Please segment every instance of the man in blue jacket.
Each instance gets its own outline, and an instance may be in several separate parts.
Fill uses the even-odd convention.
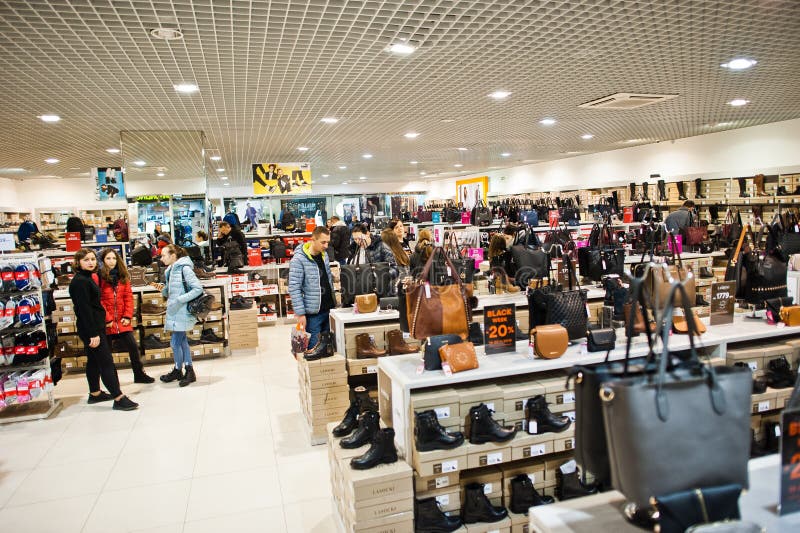
[[[291,260],[290,267],[288,288],[295,314],[299,324],[310,334],[309,348],[316,347],[321,333],[326,338],[329,331],[329,311],[336,306],[333,288],[333,280],[326,251],[330,242],[330,230],[319,225],[312,233],[312,240],[297,247]]]

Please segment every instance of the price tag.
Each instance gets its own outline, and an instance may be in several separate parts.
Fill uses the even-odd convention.
[[[774,432],[776,437],[780,437],[781,435],[781,428],[780,424],[776,424],[774,427]]]
[[[736,288],[736,282],[711,283],[710,320],[710,325],[729,324],[733,322]]]
[[[493,484],[491,483],[485,483],[483,489],[485,494],[487,495],[492,493],[493,491]]]
[[[435,478],[435,485],[436,489],[445,487],[449,485],[449,477],[445,476],[441,477],[439,477]]]
[[[404,332],[402,333],[403,339],[409,339],[410,337],[410,332]]]
[[[450,417],[450,408],[448,407],[441,407],[435,409],[435,412],[439,420]]]
[[[495,411],[495,407],[493,402],[486,402],[485,404],[489,410],[494,411]]]
[[[528,453],[522,453],[526,457],[532,457],[544,455],[546,452],[546,444],[540,444],[536,445],[533,445],[523,450]]]
[[[528,358],[531,359],[535,359],[535,356],[534,345],[531,341],[528,346]]]
[[[443,362],[442,365],[442,369],[444,372],[446,376],[452,376],[452,370],[448,362]]]
[[[417,367],[416,369],[416,373],[417,375],[421,375],[424,371],[424,363],[420,363]]]
[[[537,421],[533,420],[529,420],[527,424],[527,432],[532,435],[536,435],[538,432],[538,425]]]
[[[563,403],[566,404],[571,403],[575,403],[575,392],[565,392],[563,395]]]
[[[445,461],[441,463],[441,473],[449,473],[454,472],[458,470],[458,461],[456,458],[455,460]]]
[[[377,365],[371,365],[367,367],[367,373],[369,374],[373,374],[377,373]]]
[[[575,422],[575,411],[567,411],[569,412],[565,412],[564,411],[563,416],[568,416],[573,423]]]
[[[766,401],[762,401],[758,402],[757,411],[758,413],[770,410],[770,404],[769,400],[764,400]]]
[[[530,472],[527,476],[531,482],[531,483],[535,484],[536,482],[536,478],[535,474],[531,473]]]
[[[491,453],[487,454],[486,459],[486,465],[492,465],[499,464],[503,462],[503,456],[502,452]]]
[[[748,361],[747,364],[750,369],[750,370],[754,372],[758,370],[758,365],[756,361]]]
[[[436,500],[439,505],[441,506],[445,506],[449,504],[449,494],[444,494],[446,495],[436,496]]]

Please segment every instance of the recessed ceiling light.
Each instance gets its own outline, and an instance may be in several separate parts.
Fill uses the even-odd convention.
[[[749,103],[751,101],[744,99],[739,98],[731,100],[727,103],[730,105],[736,107],[743,106]]]
[[[221,156],[217,155],[210,157],[210,160],[215,161],[220,161],[222,159]]]
[[[415,52],[416,48],[411,45],[403,43],[397,43],[389,45],[385,50],[396,55],[406,56],[411,54]]]
[[[300,151],[304,152],[309,150],[309,148],[304,146],[299,146],[301,147],[296,148]]]
[[[224,181],[224,180],[228,180],[228,177],[226,176],[221,176],[220,179]]]
[[[455,122],[455,119],[441,119],[440,122],[443,123],[450,123]]]
[[[120,149],[118,148],[110,148],[106,149],[107,152],[112,154],[116,154],[120,153]]]
[[[729,126],[733,124],[732,122],[720,122],[713,125],[716,127],[722,127]]]
[[[230,183],[226,182],[225,181],[224,186],[229,186],[229,184]]]
[[[338,118],[332,117],[325,117],[321,119],[321,122],[328,124],[334,124],[338,122],[339,120]]]
[[[350,182],[346,181],[341,182],[342,185],[346,185]]]
[[[733,70],[744,70],[752,67],[757,64],[757,61],[755,60],[744,58],[737,58],[725,63],[724,63],[719,66]]]
[[[164,177],[165,175],[165,173],[163,172],[158,172],[156,175],[159,177]]]
[[[420,175],[424,176],[425,175],[428,173],[424,171],[420,171],[419,174]]]
[[[174,40],[181,39],[183,35],[182,31],[177,28],[167,28],[159,27],[161,28],[150,29],[150,35],[155,38],[166,40]]]
[[[225,168],[217,168],[216,171],[219,172],[224,172],[225,170]]]
[[[362,158],[366,159],[370,159],[374,156],[371,154],[367,153],[362,155]]]
[[[17,167],[14,167],[10,168],[0,168],[0,173],[8,173],[23,172],[27,171],[23,168]]]
[[[585,140],[589,140],[593,138],[595,136],[592,134],[587,134],[589,133],[581,135],[583,136],[580,137]]]
[[[175,91],[185,94],[191,94],[199,91],[199,87],[195,84],[191,83],[182,83],[173,85]]]
[[[133,163],[135,166],[142,167],[146,165],[146,162],[141,160],[136,160],[138,161],[133,161]]]
[[[646,141],[643,139],[629,139],[622,142],[629,144],[644,142]]]
[[[365,180],[368,178],[365,176],[361,176],[360,175],[359,180]]]
[[[488,96],[496,100],[502,100],[506,98],[511,95],[511,93],[506,91],[500,90],[499,90],[489,94]]]
[[[463,164],[459,164],[461,163],[457,164],[452,165],[457,168],[459,168],[463,167]]]
[[[329,177],[329,174],[323,174],[322,177],[325,178]]]
[[[59,163],[60,160],[55,158],[49,158],[45,160],[46,163],[51,164]]]
[[[47,115],[41,115],[37,118],[39,118],[44,122],[48,123],[52,123],[59,122],[60,120],[60,116],[56,115],[49,114]]]
[[[468,151],[468,148],[464,147],[458,147],[457,150],[460,151]]]
[[[552,118],[544,118],[539,121],[540,124],[548,126],[556,124],[556,120]]]
[[[339,166],[338,168],[341,170],[343,170],[347,169],[347,166]]]
[[[408,139],[414,139],[418,137],[419,135],[419,133],[415,132],[408,132],[403,135]]]
[[[499,154],[503,157],[508,157],[512,155],[511,153],[506,152]]]
[[[413,165],[417,165],[418,163],[418,161],[415,160],[408,162]]]

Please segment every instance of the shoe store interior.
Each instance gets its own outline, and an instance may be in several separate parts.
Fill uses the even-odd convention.
[[[216,531],[311,533],[743,533],[800,531],[800,40],[800,2],[793,0],[448,0],[18,1],[0,2],[0,493],[0,524],[18,533],[199,533]]]

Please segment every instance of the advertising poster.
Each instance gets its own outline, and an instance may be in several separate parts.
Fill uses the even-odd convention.
[[[488,187],[488,176],[455,181],[456,182],[457,193],[456,198],[456,202],[462,204],[465,209],[469,211],[480,202],[486,202]]]
[[[252,166],[253,195],[277,195],[311,193],[311,178],[310,162],[288,162],[286,163],[257,163]]]
[[[119,167],[101,167],[92,169],[92,173],[96,183],[96,198],[101,201],[125,199],[125,189],[122,169]]]
[[[516,327],[515,308],[514,303],[502,305],[488,306],[484,307],[484,332],[485,354],[490,354],[508,352],[514,352],[516,349],[516,340],[515,331]]]

